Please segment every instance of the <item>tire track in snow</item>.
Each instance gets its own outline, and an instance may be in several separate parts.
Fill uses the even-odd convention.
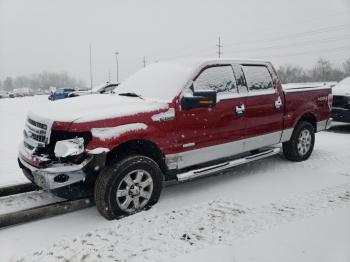
[[[63,201],[63,199],[55,196],[47,192],[42,190],[38,191],[35,191],[18,194],[6,196],[0,198],[0,215],[34,207],[53,203]]]
[[[237,239],[248,236],[272,227],[319,214],[333,209],[345,207],[350,205],[350,182],[342,185],[327,188],[295,197],[256,207],[247,207],[231,201],[223,200],[218,200],[183,209],[174,210],[157,215],[149,215],[145,212],[114,222],[109,228],[96,229],[78,237],[62,240],[51,246],[47,249],[38,251],[19,258],[13,258],[12,261],[149,261],[160,261],[186,253],[192,252],[216,244],[223,244],[230,245]]]

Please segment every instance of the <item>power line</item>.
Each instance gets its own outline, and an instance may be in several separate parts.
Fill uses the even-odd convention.
[[[284,28],[293,26],[298,25],[309,24],[307,23],[330,17],[334,17],[334,16],[338,17],[344,14],[345,14],[348,19],[349,12],[347,11],[340,11],[342,12],[338,12],[321,16],[311,19],[301,20],[298,22],[294,22],[290,24],[282,24],[278,23],[278,27],[274,26],[266,26],[259,29],[259,30],[276,29]],[[253,29],[255,30],[245,31],[244,34],[248,34],[248,35],[256,32],[256,28]]]
[[[350,37],[350,35],[345,35],[347,36],[330,37],[321,39],[304,41],[300,42],[293,42],[289,43],[286,45],[278,45],[263,47],[247,49],[228,50],[226,53],[241,53],[258,51],[262,50],[275,49],[273,50],[287,48],[303,45],[303,46],[311,44],[315,44],[317,41],[317,44],[321,44],[335,41],[344,40],[349,40],[346,38]]]
[[[318,35],[331,32],[339,31],[347,29],[350,29],[350,24],[344,24],[340,25],[332,26],[330,27],[320,28],[313,30],[295,33],[276,37],[261,39],[256,39],[247,41],[243,41],[232,43],[225,46],[234,46],[259,42],[259,43],[264,42],[264,43],[273,42],[280,40],[288,40],[292,37],[309,37],[313,35]],[[196,54],[201,55],[205,55],[209,53],[212,48],[206,48],[199,50],[193,51],[183,55],[179,55],[177,56],[165,58],[164,60],[180,58]]]
[[[322,49],[314,50],[316,49],[301,52],[293,53],[282,54],[278,55],[265,55],[261,57],[286,57],[291,56],[306,55],[318,53],[323,52],[332,52],[345,51],[350,50],[350,45],[346,45],[348,46],[343,46],[334,48]]]
[[[348,29],[350,29],[350,24],[344,24],[340,25],[334,26],[329,27],[321,28],[313,30],[289,34],[277,37],[274,37],[262,39],[256,39],[248,41],[242,41],[229,44],[226,46],[230,46],[244,44],[255,42],[257,41],[262,42],[271,42],[285,39],[289,39],[291,37],[301,37],[326,33]]]

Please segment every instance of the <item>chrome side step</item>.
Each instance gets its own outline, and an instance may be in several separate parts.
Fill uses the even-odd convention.
[[[280,148],[274,148],[259,153],[242,158],[234,160],[207,167],[189,171],[184,173],[177,174],[177,178],[179,182],[182,182],[200,177],[212,174],[218,172],[237,166],[251,162],[272,156],[277,154],[280,152]]]

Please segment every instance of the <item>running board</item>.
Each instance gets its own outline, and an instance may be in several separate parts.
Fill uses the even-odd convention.
[[[189,171],[184,173],[177,174],[177,178],[179,182],[182,182],[204,176],[209,175],[213,173],[219,172],[237,166],[251,162],[272,156],[277,154],[280,152],[280,148],[274,148],[259,153],[242,158],[237,159],[232,161],[226,162],[211,166],[194,170]]]

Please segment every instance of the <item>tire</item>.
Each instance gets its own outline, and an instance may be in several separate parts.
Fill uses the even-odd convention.
[[[297,124],[294,130],[290,140],[283,143],[283,151],[284,155],[288,160],[298,162],[307,160],[310,156],[313,150],[315,141],[315,134],[314,127],[308,122],[301,122]]]
[[[109,220],[123,217],[151,207],[158,201],[162,189],[163,179],[163,175],[157,163],[148,157],[137,155],[127,157],[109,166],[106,166],[98,176],[95,184],[94,195],[96,206],[101,215]]]

